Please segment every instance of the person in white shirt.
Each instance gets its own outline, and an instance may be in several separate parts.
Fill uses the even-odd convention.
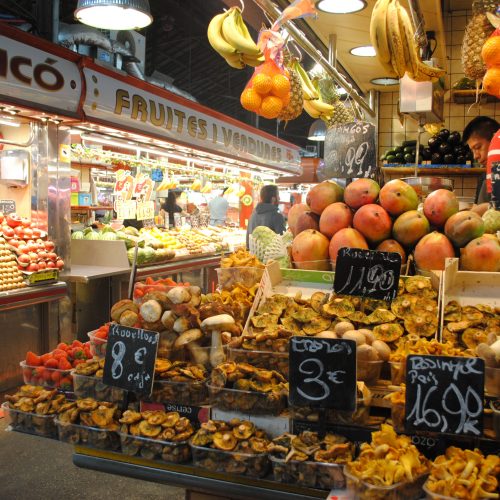
[[[226,186],[218,196],[211,200],[209,204],[210,216],[210,224],[216,226],[221,226],[225,224],[227,216],[228,205],[229,207],[228,201],[224,198],[224,194],[228,188]]]

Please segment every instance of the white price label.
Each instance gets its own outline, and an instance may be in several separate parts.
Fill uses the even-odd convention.
[[[141,221],[142,220],[153,219],[154,217],[154,202],[152,201],[146,201],[144,202],[137,202],[137,220]]]
[[[120,200],[120,199],[115,202],[115,210],[117,213],[117,219],[121,220],[128,219],[135,219],[136,217],[137,209],[136,202],[131,200]]]

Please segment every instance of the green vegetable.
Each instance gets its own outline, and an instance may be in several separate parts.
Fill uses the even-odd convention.
[[[102,228],[101,233],[116,233],[116,231],[109,225],[107,225]]]
[[[105,233],[101,233],[100,239],[102,240],[109,241],[114,241],[118,240],[118,236],[113,232],[103,232]]]
[[[77,231],[72,234],[71,238],[77,240],[81,240],[85,238],[83,231]]]
[[[99,240],[100,238],[100,237],[99,233],[92,231],[91,231],[87,233],[84,238],[87,240]]]

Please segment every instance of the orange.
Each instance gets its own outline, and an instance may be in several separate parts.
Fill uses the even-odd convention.
[[[262,95],[265,95],[269,93],[272,87],[272,79],[267,74],[259,73],[253,77],[251,81],[252,87],[255,91]]]
[[[283,103],[281,99],[275,96],[266,96],[262,101],[261,106],[259,110],[259,114],[265,118],[272,119],[277,118],[281,111],[283,107]]]
[[[490,36],[486,41],[483,46],[481,53],[482,58],[485,63],[487,67],[500,65],[500,36]]]
[[[483,79],[483,87],[484,91],[491,95],[495,96],[500,99],[500,66],[493,66],[488,69]],[[262,105],[265,103],[263,101]]]
[[[272,77],[272,88],[271,93],[276,96],[283,98],[288,97],[291,87],[289,79],[285,75],[279,74]]]
[[[252,88],[246,88],[242,93],[240,97],[240,102],[243,108],[249,111],[253,111],[254,112],[258,111],[261,105],[262,99],[260,95]]]

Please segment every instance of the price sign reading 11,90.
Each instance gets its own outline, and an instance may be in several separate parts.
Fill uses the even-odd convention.
[[[484,383],[484,361],[479,358],[435,356],[429,355],[409,355],[406,361],[406,426],[408,431],[419,430],[431,431],[443,433],[481,436],[483,427],[482,417],[483,411]]]
[[[334,291],[339,294],[360,296],[389,301],[393,300],[397,297],[401,263],[401,254],[393,252],[382,252],[344,247],[339,250],[336,262],[334,281]]]

